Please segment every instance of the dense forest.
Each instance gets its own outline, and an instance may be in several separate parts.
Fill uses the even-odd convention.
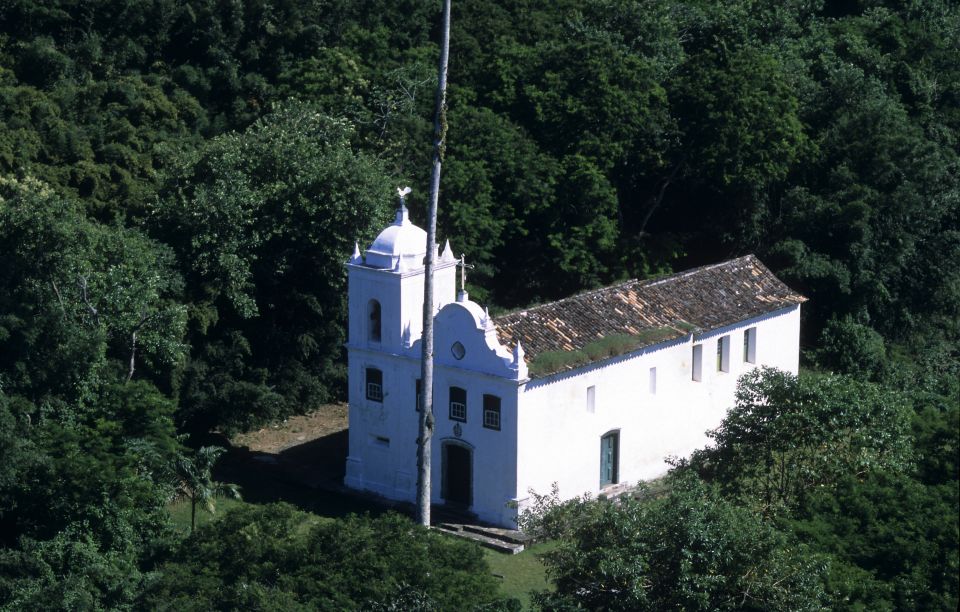
[[[519,307],[627,278],[650,276],[752,252],[806,297],[801,377],[770,372],[743,382],[736,409],[713,435],[717,446],[677,465],[669,494],[624,505],[545,501],[530,526],[565,543],[546,561],[557,589],[535,599],[544,608],[957,609],[958,413],[960,402],[960,9],[951,0],[492,0],[453,1],[447,145],[441,184],[439,233],[475,263],[469,292],[494,310]],[[410,184],[412,215],[423,224],[429,172],[440,2],[420,0],[224,0],[74,1],[0,0],[0,414],[0,607],[15,609],[218,607],[435,609],[508,608],[473,551],[387,518],[321,525],[285,506],[239,511],[186,539],[171,529],[168,511],[192,434],[241,431],[344,398],[345,262],[357,240],[363,246],[390,219],[395,185]],[[336,553],[353,538],[351,547],[381,551],[379,561]]]

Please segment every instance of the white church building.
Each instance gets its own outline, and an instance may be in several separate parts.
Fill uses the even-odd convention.
[[[796,373],[798,368],[801,296],[787,287],[752,255],[652,280],[633,280],[496,317],[456,289],[458,260],[447,243],[435,263],[435,344],[432,501],[468,511],[483,521],[512,528],[531,491],[547,493],[556,482],[562,499],[589,492],[595,496],[667,472],[666,456],[684,456],[707,444],[706,430],[716,427],[733,404],[736,381],[744,372],[764,364]],[[415,501],[417,472],[418,405],[426,233],[410,222],[402,202],[394,223],[383,230],[363,256],[358,246],[347,265],[349,282],[349,447],[345,485],[396,500]]]

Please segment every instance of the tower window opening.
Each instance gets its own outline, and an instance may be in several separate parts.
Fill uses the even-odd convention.
[[[371,300],[369,303],[369,332],[368,336],[370,341],[377,342],[381,342],[381,304],[376,300]]]

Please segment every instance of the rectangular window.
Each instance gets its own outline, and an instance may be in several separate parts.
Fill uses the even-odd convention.
[[[493,395],[483,394],[483,427],[499,431],[501,427],[501,401],[499,397]]]
[[[467,395],[466,390],[458,387],[451,386],[449,389],[449,419],[457,421],[466,422],[467,418]]]
[[[752,327],[744,330],[743,358],[744,362],[751,363],[756,363],[756,327]]]
[[[719,337],[717,344],[717,371],[730,372],[730,335]]]
[[[657,368],[652,366],[649,370],[649,393],[655,396],[657,389]]]
[[[591,413],[595,413],[595,386],[590,386],[587,388],[586,405],[587,412]]]
[[[692,347],[692,365],[691,372],[693,381],[702,381],[702,345],[698,344]]]
[[[415,410],[419,412],[420,410],[421,397],[422,387],[422,379],[416,379],[415,390],[415,397],[416,399]]]
[[[366,368],[366,398],[372,401],[379,402],[383,402],[383,374],[379,369],[373,368]]]

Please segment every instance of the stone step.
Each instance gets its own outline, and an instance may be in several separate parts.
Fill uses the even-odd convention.
[[[432,505],[431,512],[431,519],[433,524],[467,524],[478,522],[477,516],[466,509],[445,504],[443,505]]]
[[[518,554],[524,550],[524,545],[487,536],[470,530],[464,529],[464,525],[445,523],[436,526],[435,530],[454,536],[464,538],[475,542],[485,547],[507,554]]]
[[[466,531],[516,544],[526,545],[530,544],[531,538],[522,532],[517,530],[468,524],[465,524],[461,527]]]

